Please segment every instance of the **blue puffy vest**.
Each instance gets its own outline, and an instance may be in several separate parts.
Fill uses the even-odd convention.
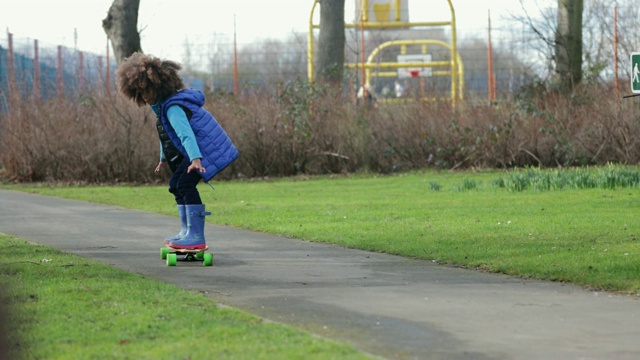
[[[170,106],[175,105],[180,105],[186,112],[192,129],[195,135],[198,146],[202,155],[201,164],[207,171],[199,173],[206,183],[208,181],[238,158],[240,154],[224,130],[210,113],[202,107],[205,103],[205,99],[203,93],[197,90],[191,89],[185,89],[180,91],[163,102],[160,114],[160,119],[169,137],[178,150],[186,157],[188,157],[187,153],[176,133],[169,123],[167,116],[167,111]]]

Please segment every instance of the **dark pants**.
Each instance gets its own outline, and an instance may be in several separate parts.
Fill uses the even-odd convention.
[[[178,205],[191,205],[202,204],[202,202],[198,191],[196,187],[202,178],[198,172],[194,170],[190,173],[187,173],[187,170],[190,165],[190,160],[185,156],[173,172],[169,182],[169,192],[173,194]]]

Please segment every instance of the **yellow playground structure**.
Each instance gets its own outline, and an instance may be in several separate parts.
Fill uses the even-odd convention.
[[[375,77],[384,78],[420,78],[422,90],[417,98],[422,101],[428,101],[449,100],[454,108],[458,101],[463,99],[464,81],[464,69],[462,61],[457,51],[455,12],[451,0],[439,0],[448,3],[451,18],[443,21],[421,22],[411,22],[408,18],[408,0],[356,0],[356,16],[360,19],[351,23],[345,22],[345,29],[353,29],[360,30],[362,52],[359,61],[345,64],[346,68],[360,71],[360,81],[363,88]],[[383,42],[365,57],[364,32],[397,29],[432,28],[435,27],[450,27],[450,42],[433,39],[399,39]],[[315,74],[314,42],[315,44],[314,30],[319,29],[321,25],[314,23],[315,12],[320,0],[314,0],[310,14],[308,38],[308,80],[313,83]],[[450,77],[450,95],[444,98],[438,98],[424,92],[424,82],[428,79],[436,76],[443,76]],[[450,53],[446,60],[432,61],[428,50],[433,46],[444,49]],[[397,49],[397,61],[383,61],[379,58],[383,50],[387,51]],[[387,102],[408,101],[410,99],[392,98],[382,98],[380,102]],[[417,46],[421,49],[419,54],[407,54],[407,48]]]

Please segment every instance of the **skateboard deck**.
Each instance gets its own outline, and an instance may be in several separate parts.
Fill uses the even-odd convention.
[[[168,266],[176,266],[178,261],[202,261],[204,266],[213,266],[213,256],[211,253],[207,253],[208,247],[201,249],[177,249],[167,245],[161,248],[161,259],[166,260]]]

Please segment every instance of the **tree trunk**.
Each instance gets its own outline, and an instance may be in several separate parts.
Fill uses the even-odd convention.
[[[345,0],[320,0],[320,29],[316,65],[316,78],[320,81],[324,81],[336,84],[341,84],[343,77],[345,38],[344,16],[345,6]]]
[[[141,52],[140,37],[137,26],[138,15],[140,0],[114,0],[109,10],[107,16],[102,22],[102,26],[110,41],[111,41],[112,47],[117,64],[121,64],[122,60],[129,56],[135,52]]]
[[[559,78],[560,85],[563,90],[570,90],[582,80],[582,26],[583,0],[558,0],[557,30],[556,31],[555,47],[556,73]]]

